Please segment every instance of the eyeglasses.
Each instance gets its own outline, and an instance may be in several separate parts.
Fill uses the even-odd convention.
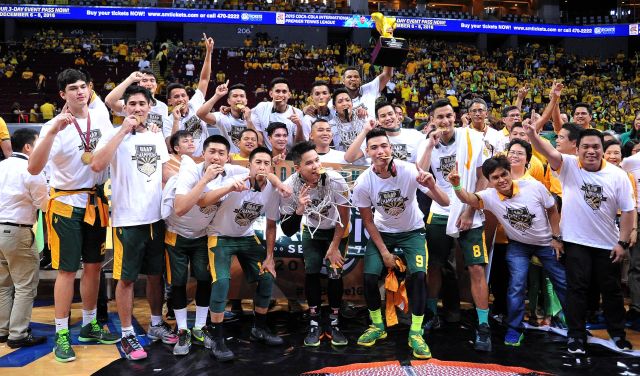
[[[526,152],[514,151],[509,151],[508,153],[508,157],[509,156],[523,157],[526,156]]]

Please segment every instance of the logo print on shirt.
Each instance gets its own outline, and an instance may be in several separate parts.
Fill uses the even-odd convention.
[[[135,145],[136,154],[131,159],[136,161],[138,170],[149,177],[157,170],[157,161],[159,160],[159,156],[156,152],[156,145]]]
[[[406,144],[392,144],[392,151],[393,157],[404,161],[408,160],[411,157],[411,153],[408,152]]]
[[[200,120],[197,116],[191,116],[184,124],[184,128],[187,132],[191,133],[194,140],[199,140],[202,133],[201,121]]]
[[[221,201],[218,202],[213,204],[206,207],[199,207],[200,212],[206,216],[214,216],[217,212],[221,204]]]
[[[603,190],[602,186],[593,184],[583,183],[582,187],[580,188],[583,192],[583,197],[588,206],[594,210],[599,210],[603,202],[607,201],[607,197],[603,197]]]
[[[536,216],[530,213],[527,207],[515,209],[516,208],[507,208],[507,214],[502,217],[508,220],[510,225],[515,229],[524,233],[525,232],[532,227],[533,220]]]
[[[440,165],[441,166],[436,169],[437,171],[442,173],[445,180],[445,181],[449,181],[448,178],[449,173],[452,171],[455,165],[456,160],[456,156],[455,154],[453,155],[440,157]]]
[[[383,208],[384,212],[392,216],[398,216],[404,212],[406,207],[405,202],[409,199],[402,196],[400,190],[393,190],[389,191],[379,192],[377,206],[381,206]]]
[[[90,149],[94,151],[96,147],[98,142],[101,137],[101,131],[98,129],[92,129],[90,132]],[[84,150],[84,145],[83,147],[82,141],[78,147],[78,150]],[[83,132],[83,139],[86,139],[86,132]]]
[[[246,127],[232,125],[229,133],[233,144],[237,147],[238,147],[240,140],[240,136],[242,132],[242,131],[246,129]]]
[[[154,113],[149,113],[147,118],[146,125],[149,126],[153,124],[157,125],[161,130],[163,126],[162,117],[160,114]]]
[[[329,209],[332,207],[329,205],[325,205],[320,208],[319,214],[314,212],[309,214],[309,218],[313,221],[319,222],[323,219],[327,218],[329,214]],[[318,206],[322,201],[321,199],[316,198],[311,200],[311,202],[310,206],[314,208],[318,208]]]
[[[238,225],[244,227],[248,226],[259,217],[263,207],[263,205],[250,202],[243,202],[242,207],[234,210],[234,213],[236,213],[234,220]]]

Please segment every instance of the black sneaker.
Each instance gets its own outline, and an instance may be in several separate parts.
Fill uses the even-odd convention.
[[[433,330],[439,330],[442,326],[442,324],[439,316],[436,314],[430,319],[426,321],[423,325],[423,327],[424,331],[429,332]]]
[[[631,343],[625,338],[619,337],[613,337],[612,340],[617,348],[623,351],[632,351],[633,347]]]
[[[319,346],[320,344],[320,335],[321,335],[319,327],[316,325],[310,325],[306,336],[304,339],[304,346],[315,347]]]
[[[235,355],[226,345],[224,338],[217,338],[212,340],[211,347],[211,353],[217,360],[221,362],[230,361],[234,359]]]
[[[331,344],[335,346],[345,346],[348,344],[348,340],[337,325],[330,325],[330,330],[327,332],[327,336],[331,339]]]
[[[282,338],[270,332],[270,330],[266,328],[252,327],[250,335],[250,339],[253,341],[258,341],[268,345],[280,345],[284,343]]]
[[[474,348],[477,351],[489,352],[492,350],[491,333],[490,326],[486,323],[482,323],[484,324],[480,324],[476,331],[476,337],[475,341]]]
[[[573,354],[583,355],[586,354],[584,340],[576,338],[569,338],[567,342],[567,349],[568,353]]]
[[[625,317],[626,321],[631,322],[633,322],[639,319],[640,319],[640,311],[637,310],[633,308],[630,308],[626,313]]]
[[[15,349],[15,348],[28,347],[38,345],[46,342],[46,337],[35,337],[29,332],[26,337],[16,340],[7,339],[7,343],[8,347]]]
[[[4,343],[8,341],[8,335],[4,335],[6,336],[0,336],[0,343]]]

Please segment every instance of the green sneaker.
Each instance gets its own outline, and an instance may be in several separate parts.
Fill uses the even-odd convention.
[[[358,338],[357,344],[368,347],[373,346],[377,340],[386,338],[387,334],[385,330],[372,325]]]
[[[78,339],[81,342],[99,342],[102,344],[114,344],[120,341],[121,337],[120,335],[110,333],[102,329],[95,318],[93,321],[86,325],[82,327]]]
[[[70,332],[66,329],[55,333],[55,345],[53,349],[54,356],[57,361],[62,362],[69,362],[75,360],[75,353],[71,346],[70,341]]]
[[[420,359],[429,359],[432,357],[429,346],[428,346],[420,332],[409,332],[408,346],[412,348],[413,352],[413,356]]]
[[[204,346],[204,338],[205,334],[204,333],[203,328],[198,329],[194,327],[194,328],[191,329],[191,338],[192,344],[200,346]]]

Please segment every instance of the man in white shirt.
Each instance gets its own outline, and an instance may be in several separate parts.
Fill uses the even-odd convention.
[[[205,102],[204,96],[207,90],[211,74],[211,56],[214,46],[214,42],[212,38],[207,38],[205,33],[204,37],[205,45],[205,56],[199,79],[198,86],[193,96],[189,98],[184,85],[177,83],[172,83],[167,86],[167,98],[168,104],[172,109],[171,115],[172,123],[170,126],[163,126],[163,132],[164,136],[167,140],[171,135],[179,130],[186,130],[190,132],[196,142],[196,150],[193,156],[198,157],[202,156],[204,140],[208,137],[208,132],[207,125],[198,118],[196,112]]]
[[[485,142],[485,150],[488,155],[486,155],[487,158],[497,154],[497,153],[501,152],[502,142],[502,136],[500,132],[488,125],[488,108],[486,102],[480,98],[474,98],[470,103],[468,110],[471,122],[470,127],[476,131],[481,133]]]
[[[629,309],[627,313],[627,319],[632,322],[640,316],[640,245],[637,241],[632,246],[630,250],[629,282],[630,296],[631,300]],[[635,155],[624,158],[621,164],[621,166],[625,171],[633,176],[636,182],[640,182],[640,153],[633,154]],[[640,194],[637,200],[640,201]],[[636,204],[637,209],[640,207]],[[640,211],[638,215],[640,219]],[[633,230],[638,232],[638,229]]]
[[[347,164],[344,158],[344,152],[333,149],[330,146],[333,138],[332,127],[326,120],[319,118],[312,123],[311,126],[310,140],[316,145],[315,150],[319,157],[321,162]]]
[[[364,261],[364,286],[365,298],[373,325],[359,337],[358,344],[364,346],[373,346],[377,340],[386,338],[387,334],[381,316],[381,299],[378,286],[378,281],[383,270],[392,270],[398,267],[394,249],[402,248],[407,270],[406,284],[409,304],[412,315],[409,343],[415,357],[423,359],[432,357],[430,350],[422,336],[422,325],[426,300],[426,273],[428,261],[428,253],[425,237],[423,215],[419,208],[416,198],[416,190],[420,189],[430,197],[445,206],[449,204],[449,199],[445,193],[437,187],[431,174],[423,171],[413,164],[392,159],[392,146],[385,131],[379,128],[369,131],[366,136],[367,152],[373,164],[358,177],[352,196],[353,205],[359,208],[362,221],[369,235]]]
[[[333,144],[335,149],[346,153],[359,134],[363,134],[361,144],[365,133],[372,128],[364,129],[368,124],[372,120],[368,118],[368,113],[363,107],[358,111],[354,111],[352,100],[346,88],[338,88],[332,94],[332,98],[335,115],[328,123],[332,126],[333,140]],[[356,165],[368,165],[363,151],[361,158],[348,161]]]
[[[107,179],[106,172],[96,173],[88,166],[92,158],[92,153],[100,139],[114,128],[109,119],[104,116],[105,111],[89,110],[88,103],[91,93],[84,74],[76,69],[66,69],[57,76],[59,94],[66,102],[62,112],[42,127],[38,142],[28,161],[28,171],[34,175],[40,174],[46,165],[51,174],[50,185],[52,191],[47,210],[48,242],[52,257],[52,267],[58,270],[54,292],[56,334],[54,352],[55,359],[61,362],[75,361],[75,352],[72,347],[68,328],[69,314],[73,298],[75,277],[82,261],[83,274],[80,283],[82,294],[83,326],[79,337],[80,341],[97,341],[104,344],[112,344],[118,341],[117,335],[104,331],[96,321],[97,299],[100,275],[104,255],[109,208],[107,199],[104,193],[104,184]]]
[[[169,156],[162,134],[149,131],[146,125],[146,119],[151,107],[152,95],[147,89],[137,85],[132,85],[125,91],[123,98],[127,115],[120,128],[114,129],[100,140],[90,166],[96,172],[103,171],[110,167],[112,194],[112,217],[114,252],[113,278],[119,281],[116,288],[116,301],[122,329],[121,345],[127,359],[136,360],[147,358],[147,354],[138,341],[132,325],[133,297],[133,288],[139,274],[147,275],[146,292],[151,314],[150,325],[146,336],[153,340],[161,340],[166,344],[176,344],[177,337],[162,319],[163,289],[162,275],[164,261],[161,207],[163,175]]]
[[[344,70],[342,79],[342,83],[348,91],[353,103],[353,108],[363,107],[367,112],[372,113],[375,108],[375,102],[380,93],[381,89],[385,87],[393,75],[393,67],[384,67],[381,73],[373,80],[366,84],[362,85],[362,80],[359,72],[359,68],[351,65]]]
[[[242,84],[238,84],[228,87],[228,79],[227,82],[218,86],[214,95],[199,108],[196,113],[198,117],[206,123],[217,127],[222,135],[229,141],[232,153],[239,153],[240,134],[246,129],[255,129],[251,121],[251,111],[247,104],[246,87]],[[227,103],[229,110],[224,113],[220,111],[212,112],[214,105],[228,93]]]
[[[335,116],[329,107],[329,102],[331,99],[331,93],[328,82],[321,80],[313,82],[311,89],[310,97],[313,103],[303,109],[304,113],[304,123],[303,121],[305,139],[308,139],[310,135],[311,129],[309,129],[312,123],[318,119],[322,119],[329,121]]]
[[[270,150],[259,146],[251,152],[249,159],[249,170],[236,166],[235,171],[229,170],[218,183],[218,187],[206,193],[197,203],[202,207],[221,202],[212,222],[207,228],[210,270],[213,282],[210,303],[211,318],[212,324],[209,332],[213,338],[210,349],[215,358],[220,361],[232,360],[235,356],[233,352],[227,348],[223,332],[222,325],[231,275],[230,270],[232,257],[236,255],[248,282],[257,282],[254,304],[254,324],[251,330],[251,339],[271,345],[279,345],[283,343],[282,338],[271,333],[266,324],[266,317],[276,274],[273,254],[276,232],[276,220],[280,218],[278,206],[280,200],[276,189],[267,178],[272,170]],[[262,214],[266,214],[266,249],[260,243],[255,234],[253,224]]]
[[[39,255],[35,245],[35,237],[31,229],[37,218],[37,209],[46,210],[48,196],[46,179],[43,174],[31,175],[27,170],[29,156],[33,150],[38,134],[35,130],[28,128],[16,129],[11,138],[13,153],[10,157],[0,162],[0,234],[0,307],[4,307],[0,312],[0,343],[6,342],[10,348],[16,348],[33,346],[46,342],[46,337],[34,337],[29,330],[33,302],[36,295],[39,278]]]
[[[265,146],[269,148],[273,148],[268,138],[267,129],[271,123],[278,122],[285,124],[288,130],[288,139],[287,146],[291,146],[295,143],[305,140],[303,123],[304,119],[304,115],[301,110],[288,104],[291,94],[288,80],[278,76],[271,81],[268,94],[272,101],[258,103],[252,110],[251,120],[256,130],[262,133]]]
[[[114,88],[105,98],[106,105],[116,114],[120,116],[126,116],[124,109],[125,105],[122,97],[126,89],[133,84],[137,84],[149,90],[153,96],[152,106],[147,118],[148,125],[154,124],[160,129],[164,129],[171,126],[172,122],[168,114],[168,108],[166,104],[155,98],[156,91],[158,86],[155,74],[150,70],[141,70],[132,73],[121,83]]]
[[[561,228],[565,251],[568,288],[566,318],[568,329],[568,353],[584,355],[587,332],[585,326],[588,289],[593,274],[595,274],[602,296],[602,305],[607,324],[607,330],[617,348],[624,351],[633,349],[631,344],[625,337],[625,310],[620,281],[620,264],[628,247],[635,216],[635,200],[632,187],[626,172],[603,161],[603,135],[595,129],[582,129],[577,141],[578,156],[562,154],[540,138],[532,124],[526,124],[525,128],[533,146],[547,159],[551,168],[558,172],[563,194]],[[616,224],[617,211],[621,211],[619,230]]]
[[[531,256],[538,257],[551,281],[562,305],[566,310],[566,275],[564,267],[559,261],[564,249],[560,234],[560,217],[553,197],[541,183],[533,179],[522,179],[514,181],[511,175],[511,166],[506,156],[499,156],[486,160],[482,167],[483,173],[493,187],[474,193],[468,192],[460,186],[460,176],[455,168],[448,176],[457,197],[463,202],[477,209],[482,209],[491,211],[503,227],[509,242],[507,246],[506,259],[510,275],[507,298],[508,316],[506,322],[508,326],[504,341],[505,345],[519,347],[524,337],[522,322],[525,310],[524,300]]]

